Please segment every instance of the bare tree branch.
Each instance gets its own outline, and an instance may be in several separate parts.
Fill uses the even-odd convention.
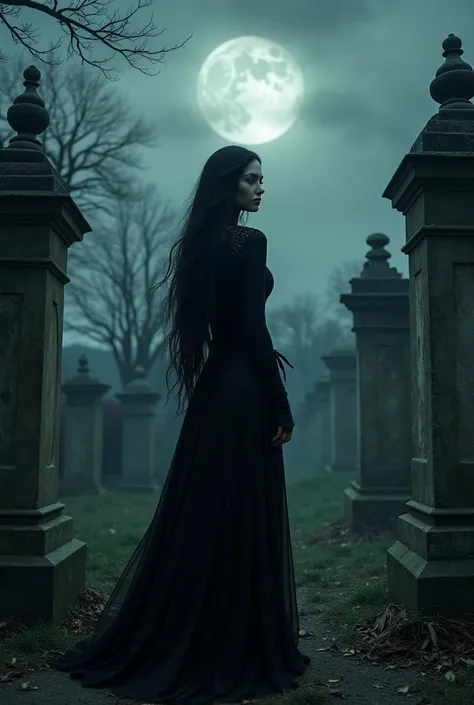
[[[347,333],[352,326],[352,314],[340,300],[341,294],[350,292],[350,281],[352,278],[359,277],[363,267],[363,260],[345,261],[334,268],[331,273],[328,279],[326,291],[326,309],[330,316],[337,320]]]
[[[111,212],[118,196],[123,199],[134,196],[129,184],[134,181],[133,171],[137,172],[143,168],[141,157],[144,149],[156,146],[158,139],[158,124],[153,124],[134,112],[124,96],[100,75],[85,67],[78,66],[58,67],[44,66],[40,89],[45,98],[50,117],[50,125],[42,137],[44,150],[58,171],[68,189],[86,216],[102,211]],[[0,140],[5,143],[12,133],[6,118],[7,109],[21,90],[21,77],[26,64],[24,58],[16,57],[12,61],[0,64]]]
[[[149,11],[155,0],[136,0],[134,5],[123,11],[123,0],[69,0],[69,4],[59,7],[59,0],[3,0],[0,4],[0,24],[4,25],[9,32],[14,43],[20,45],[29,51],[31,55],[45,63],[51,63],[50,48],[38,48],[39,33],[32,23],[25,18],[24,12],[32,11],[48,17],[58,24],[68,40],[67,51],[68,58],[74,54],[78,55],[83,63],[100,69],[105,76],[110,79],[114,77],[115,69],[111,64],[112,60],[118,56],[122,57],[129,65],[145,74],[157,74],[142,66],[161,64],[168,53],[182,47],[191,37],[171,47],[164,46],[159,49],[150,49],[148,43],[162,34],[164,30],[158,30],[154,22],[153,14]],[[92,52],[98,47],[105,51],[105,56],[93,58]],[[57,49],[62,45],[59,38],[52,48]],[[7,59],[6,54],[2,51],[0,59]],[[141,20],[145,12],[146,18]]]
[[[345,335],[338,321],[327,317],[326,312],[322,310],[316,295],[310,293],[297,296],[290,303],[269,311],[268,316],[268,322],[275,345],[278,349],[286,354],[295,367],[295,374],[288,377],[288,386],[292,392],[293,398],[301,400],[308,391],[311,385],[323,371],[324,367],[320,357],[327,353],[335,345],[343,342]]]
[[[128,204],[117,198],[114,218],[107,226],[97,227],[93,238],[70,250],[73,273],[71,282],[66,289],[65,330],[85,336],[112,349],[124,386],[132,377],[136,366],[141,365],[149,372],[160,352],[163,336],[159,305],[147,293],[161,277],[166,263],[165,255],[176,216],[174,211],[153,186],[143,187],[133,204]]]

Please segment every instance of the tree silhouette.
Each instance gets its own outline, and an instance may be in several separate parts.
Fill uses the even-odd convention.
[[[82,63],[98,68],[108,79],[113,77],[115,69],[111,64],[114,58],[120,56],[132,67],[144,73],[153,73],[149,67],[163,62],[166,54],[181,47],[188,41],[189,37],[182,42],[169,48],[165,47],[158,49],[149,47],[150,40],[156,39],[164,32],[156,27],[150,8],[155,0],[135,0],[134,6],[128,3],[125,10],[123,0],[70,0],[61,6],[59,0],[3,0],[0,4],[0,23],[9,33],[14,43],[23,47],[35,58],[48,63],[58,63],[58,58],[51,58],[51,50],[58,50],[62,45],[62,38],[58,39],[52,47],[42,48],[38,44],[40,33],[33,23],[28,19],[28,14],[36,13],[49,18],[58,25],[67,40],[67,56],[77,55]],[[102,56],[92,56],[93,51],[100,48]],[[3,50],[0,54],[0,59],[6,60],[6,54]]]
[[[364,261],[362,260],[345,261],[336,266],[329,275],[326,290],[326,309],[329,315],[339,322],[347,336],[352,326],[352,314],[340,300],[341,294],[351,292],[350,281],[352,278],[359,277],[363,267]]]
[[[116,199],[114,218],[108,219],[107,225],[98,226],[90,239],[86,238],[79,248],[71,248],[70,254],[74,275],[66,289],[64,330],[81,336],[110,349],[114,356],[123,386],[132,379],[135,368],[140,364],[148,373],[161,350],[163,334],[160,308],[155,298],[146,296],[155,283],[161,279],[166,261],[165,255],[176,218],[175,212],[159,193],[154,185],[143,186],[132,204]]]
[[[143,148],[156,146],[158,139],[158,126],[137,115],[120,91],[105,80],[102,75],[82,66],[63,66],[55,67],[44,65],[40,91],[44,98],[50,115],[50,125],[41,138],[45,152],[58,171],[70,193],[84,212],[86,217],[104,210],[110,212],[118,196],[123,199],[133,197],[131,186],[139,171],[143,169],[141,156]],[[12,134],[6,118],[7,109],[21,90],[21,77],[26,64],[25,59],[17,56],[13,60],[0,64],[0,123],[2,127],[0,139],[6,147],[8,137]]]

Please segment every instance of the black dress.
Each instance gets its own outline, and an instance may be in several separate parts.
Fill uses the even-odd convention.
[[[298,650],[299,630],[286,495],[282,449],[270,446],[278,425],[291,429],[293,420],[265,319],[265,302],[273,287],[273,278],[266,266],[267,239],[261,231],[241,226],[227,228],[218,279],[218,311],[212,326],[213,344],[186,413],[174,456],[153,520],[121,576],[97,624],[94,636],[81,642],[52,665],[91,687],[107,687],[115,694],[147,702],[173,701],[193,705],[216,702],[235,702],[297,687],[294,678],[302,673],[310,660]]]

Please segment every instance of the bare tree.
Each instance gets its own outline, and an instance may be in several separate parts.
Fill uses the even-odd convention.
[[[317,297],[310,293],[296,296],[292,302],[269,312],[268,321],[276,345],[290,351],[296,358],[294,364],[306,372],[313,362],[309,359],[310,352],[320,321],[320,309]]]
[[[87,216],[102,210],[110,210],[116,196],[123,198],[130,195],[134,176],[142,167],[142,149],[156,146],[158,138],[158,127],[135,113],[123,94],[116,87],[109,84],[102,75],[82,66],[55,67],[45,66],[41,87],[51,119],[50,125],[42,137],[44,150],[58,171],[69,191]],[[0,65],[0,140],[5,144],[11,133],[6,117],[7,109],[21,90],[21,76],[26,63],[20,56],[11,61]]]
[[[363,267],[363,260],[353,260],[344,262],[335,267],[329,276],[326,289],[326,309],[329,315],[338,321],[346,334],[349,332],[352,326],[352,314],[340,300],[341,294],[351,292],[350,281],[352,278],[359,277]]]
[[[342,339],[342,333],[338,321],[327,319],[319,304],[317,297],[311,293],[296,296],[292,302],[269,312],[268,317],[268,324],[271,331],[275,346],[286,355],[295,367],[295,374],[288,378],[288,387],[297,403],[301,400],[312,384],[322,372],[323,366],[320,358]]]
[[[113,354],[124,386],[132,377],[138,364],[149,372],[160,353],[163,335],[159,307],[154,299],[145,295],[161,277],[166,263],[165,254],[176,217],[175,212],[152,185],[143,188],[132,205],[117,199],[115,215],[109,225],[96,228],[93,238],[70,251],[74,268],[74,276],[66,289],[65,331],[78,334],[109,348]]]
[[[14,43],[26,48],[32,56],[44,62],[57,63],[59,59],[50,57],[51,47],[41,48],[38,44],[40,33],[33,23],[28,19],[28,13],[41,15],[57,23],[67,39],[67,57],[75,54],[81,58],[81,62],[100,69],[106,77],[112,78],[115,70],[110,62],[119,55],[130,65],[143,73],[154,73],[143,67],[143,61],[147,66],[162,63],[167,53],[182,47],[188,41],[189,37],[180,44],[171,47],[149,48],[149,40],[154,40],[162,34],[164,30],[158,30],[150,10],[154,0],[135,0],[134,6],[127,3],[127,10],[123,8],[124,0],[70,0],[60,7],[60,0],[3,0],[0,4],[0,22],[9,33]],[[103,53],[101,57],[93,57],[91,52],[100,47]],[[52,49],[59,49],[63,40],[59,37]],[[0,52],[0,59],[7,59],[5,52]]]

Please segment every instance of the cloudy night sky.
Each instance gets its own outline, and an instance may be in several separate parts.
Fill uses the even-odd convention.
[[[294,56],[303,73],[306,91],[303,106],[295,125],[279,139],[255,147],[262,157],[266,192],[260,213],[252,215],[249,223],[265,231],[269,240],[269,264],[275,274],[276,287],[271,304],[277,305],[310,291],[323,295],[328,274],[339,262],[361,258],[366,252],[365,238],[373,231],[383,231],[390,237],[394,263],[406,273],[406,257],[399,252],[404,240],[404,219],[380,196],[397,165],[437,106],[429,96],[429,84],[442,61],[441,43],[451,31],[463,39],[466,60],[474,63],[474,3],[470,0],[452,0],[448,3],[418,0],[292,0],[156,0],[154,11],[156,23],[166,30],[159,41],[169,46],[193,35],[184,48],[169,53],[159,75],[150,77],[128,69],[117,84],[140,111],[160,124],[161,145],[147,154],[148,173],[143,178],[157,182],[164,194],[179,206],[186,200],[208,155],[226,143],[207,126],[196,103],[197,72],[209,54],[221,43],[242,35],[258,35],[280,43]],[[47,31],[41,19],[43,31],[58,32],[52,23]]]

